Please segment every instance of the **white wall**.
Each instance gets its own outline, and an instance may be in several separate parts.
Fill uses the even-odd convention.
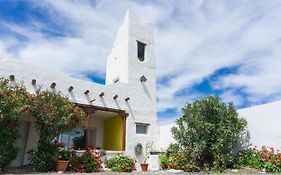
[[[259,147],[264,146],[262,145],[269,146],[280,147],[281,145],[280,141],[281,139],[281,126],[280,128],[281,120],[281,101],[278,101],[270,103],[256,106],[255,106],[238,110],[239,115],[247,120],[250,137],[250,141],[254,147],[254,145],[255,145]]]
[[[90,129],[96,128],[96,145],[93,146],[102,148],[103,144],[103,134],[104,124],[104,120],[99,118],[91,117],[90,118]]]
[[[160,134],[159,145],[161,149],[165,150],[169,145],[169,144],[174,143],[175,143],[175,139],[174,141],[172,134],[171,133],[171,129],[174,125],[174,122],[169,124],[160,125]]]

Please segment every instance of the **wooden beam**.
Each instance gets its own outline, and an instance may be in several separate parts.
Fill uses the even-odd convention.
[[[68,91],[70,92],[75,88],[73,86],[69,86]]]
[[[86,95],[91,91],[87,90],[83,93]]]
[[[113,98],[115,101],[118,97],[118,95],[114,95]]]
[[[103,97],[104,96],[104,92],[102,92],[98,95],[101,97]]]
[[[50,88],[53,88],[51,89],[55,88],[56,84],[54,81],[50,86]]]
[[[78,106],[88,111],[92,111],[94,112],[99,110],[100,111],[104,111],[116,113],[120,114],[123,117],[128,117],[129,114],[125,112],[127,111],[119,109],[118,109],[106,107],[93,105],[88,104],[74,103]]]
[[[33,79],[31,83],[33,85],[37,84],[36,83],[36,79]]]
[[[10,75],[9,77],[11,81],[14,81],[15,80],[15,76],[14,75]]]

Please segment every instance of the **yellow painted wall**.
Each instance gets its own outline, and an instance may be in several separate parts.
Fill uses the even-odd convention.
[[[104,124],[103,141],[103,149],[107,150],[118,151],[122,150],[122,145],[123,127],[123,122],[121,117],[117,116],[115,117],[114,117],[104,120]]]

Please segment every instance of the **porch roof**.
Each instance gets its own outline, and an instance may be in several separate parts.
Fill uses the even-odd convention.
[[[93,105],[88,104],[74,103],[78,106],[84,109],[86,113],[90,114],[91,113],[95,113],[97,111],[103,111],[116,113],[123,117],[128,117],[129,114],[124,110],[120,109],[106,107]]]

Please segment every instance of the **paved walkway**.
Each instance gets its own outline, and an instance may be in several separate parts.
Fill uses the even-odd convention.
[[[40,173],[32,172],[32,168],[30,167],[20,167],[18,168],[10,168],[5,172],[0,174],[18,174],[35,175],[33,174],[40,175],[56,175],[60,174],[73,175],[77,175],[81,174],[86,175],[131,175],[129,174],[138,175],[171,175],[175,174],[180,175],[202,175],[207,173],[193,173],[175,172],[170,172],[175,170],[163,171],[156,171],[148,172],[134,171],[130,173],[119,173],[106,170],[105,172],[85,173],[74,173],[70,172],[60,173],[55,172],[47,173]],[[264,172],[260,172],[256,170],[252,169],[242,169],[238,170],[229,170],[226,172],[220,174],[228,174],[233,175],[242,174],[247,175],[260,174],[264,174]],[[208,175],[219,174],[217,173],[209,173]]]

